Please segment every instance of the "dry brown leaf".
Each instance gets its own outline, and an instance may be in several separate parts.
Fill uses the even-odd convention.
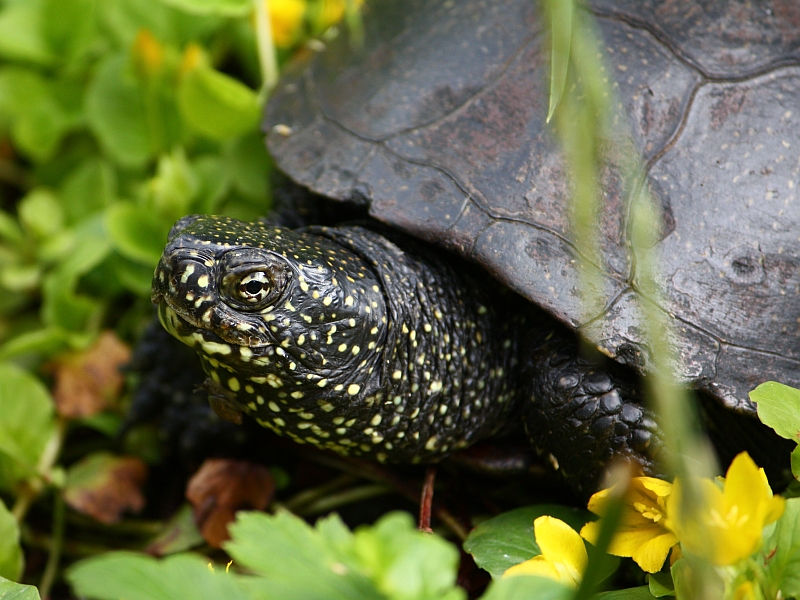
[[[244,461],[221,459],[207,459],[190,481],[185,495],[194,508],[195,521],[204,538],[213,547],[218,548],[229,538],[227,527],[234,518],[235,512],[242,509],[261,510],[266,508],[274,492],[274,483],[270,472],[265,466]]]
[[[105,452],[100,452],[89,455],[68,469],[64,498],[68,505],[77,511],[92,517],[101,522],[108,524],[118,522],[125,511],[138,512],[144,507],[145,501],[140,489],[147,476],[147,466],[141,459],[134,457],[118,457]]]
[[[111,331],[105,331],[99,337],[95,344],[84,352],[69,354],[58,360],[53,367],[55,382],[53,393],[59,414],[67,418],[85,418],[102,411],[120,394],[124,381],[120,368],[130,360],[131,350]]]

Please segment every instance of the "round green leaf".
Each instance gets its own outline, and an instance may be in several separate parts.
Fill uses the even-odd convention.
[[[196,131],[213,139],[224,140],[238,136],[256,127],[260,116],[260,108],[256,93],[238,81],[209,67],[197,67],[184,75],[179,85],[178,94],[178,105],[185,122]]]
[[[464,544],[465,551],[472,554],[478,566],[488,571],[494,578],[498,578],[510,567],[542,553],[535,541],[533,530],[533,523],[536,518],[545,515],[550,515],[560,519],[578,530],[593,517],[586,511],[574,509],[558,505],[542,504],[516,509],[502,514],[482,523],[471,532]]]
[[[166,239],[171,224],[161,223],[149,212],[144,208],[127,203],[119,203],[109,207],[106,213],[106,225],[113,244],[121,254],[137,262],[145,264],[154,269],[160,258]]]
[[[8,580],[0,576],[0,600],[41,600],[37,588],[33,586],[18,584]]]
[[[228,16],[239,17],[248,15],[252,9],[252,2],[249,0],[161,0],[167,4],[190,13],[199,14],[214,14],[222,16]]]
[[[776,433],[782,437],[800,442],[800,390],[791,387],[780,383],[769,381],[760,385],[748,394],[751,400],[757,404],[758,417],[766,425],[774,429]]]
[[[128,72],[125,57],[117,55],[105,59],[98,65],[93,79],[87,88],[86,103],[86,115],[90,127],[102,144],[113,157],[123,165],[134,167],[140,166],[155,155],[157,149],[148,120],[142,89]]]
[[[23,563],[23,557],[19,542],[19,537],[20,533],[17,521],[6,507],[2,500],[0,500],[0,577],[4,577],[16,581],[18,580],[22,573]],[[0,590],[0,599],[3,593]]]
[[[27,372],[13,365],[0,363],[0,443],[0,455],[4,460],[0,461],[0,487],[7,487],[16,481],[30,474],[39,461],[46,445],[54,433],[55,424],[53,403],[49,394],[40,381]]]

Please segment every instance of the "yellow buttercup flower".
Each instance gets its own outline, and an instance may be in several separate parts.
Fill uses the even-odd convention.
[[[519,564],[513,566],[505,571],[504,576],[515,575],[534,575],[549,578],[577,589],[586,568],[588,557],[584,543],[578,533],[561,520],[550,516],[541,516],[534,521],[534,533],[536,541],[541,551],[541,554]]]
[[[705,557],[715,564],[721,566],[731,565],[750,556],[761,547],[763,528],[778,519],[784,511],[785,501],[782,497],[773,495],[763,469],[759,469],[747,453],[741,453],[732,462],[721,487],[710,480],[704,479],[698,482],[701,499],[699,507],[683,507],[683,489],[680,481],[676,480],[673,493],[667,500],[667,512],[670,516],[672,527],[680,540],[683,550]]]
[[[273,41],[275,46],[283,48],[291,46],[296,40],[303,21],[306,10],[306,0],[270,0],[268,4],[272,31]]]
[[[654,573],[660,570],[671,548],[678,543],[678,537],[671,531],[666,512],[666,500],[672,492],[672,483],[649,477],[636,477],[631,480],[623,497],[623,507],[620,524],[608,549],[610,554],[623,557],[631,557],[646,572]],[[609,488],[596,493],[589,499],[588,510],[602,517],[606,513],[608,502],[615,488]],[[600,532],[601,520],[586,524],[581,531],[581,536],[595,544]]]

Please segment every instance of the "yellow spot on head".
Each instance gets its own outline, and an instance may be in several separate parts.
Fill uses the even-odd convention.
[[[356,384],[350,384],[347,389],[347,393],[350,395],[356,395],[360,390],[360,385]]]

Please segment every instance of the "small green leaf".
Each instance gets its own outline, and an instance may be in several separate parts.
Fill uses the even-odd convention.
[[[548,5],[550,9],[551,25],[551,61],[550,92],[547,122],[550,121],[560,101],[564,91],[569,65],[572,39],[574,4],[573,0],[549,0]]]
[[[35,188],[22,199],[18,206],[18,212],[21,223],[31,232],[39,238],[46,238],[58,232],[63,226],[63,213],[59,201],[53,193],[43,188]]]
[[[94,156],[83,162],[68,175],[61,188],[61,201],[68,223],[74,224],[103,209],[115,199],[117,186],[116,174],[112,166],[106,161],[98,157]]]
[[[127,203],[118,203],[109,207],[106,213],[106,225],[113,245],[121,254],[135,261],[146,265],[154,269],[159,260],[166,241],[171,223],[161,222],[149,211],[144,208]]]
[[[262,135],[256,130],[226,144],[224,150],[224,157],[226,173],[237,190],[245,196],[260,203],[265,214],[269,209],[269,191],[268,183],[271,164]]]
[[[42,14],[42,29],[46,42],[53,54],[63,59],[73,59],[86,51],[92,42],[97,30],[95,13],[97,0],[44,0]]]
[[[415,600],[455,599],[464,597],[463,590],[455,587],[459,556],[456,548],[440,537],[421,534],[417,529],[409,513],[397,512],[385,515],[371,527],[358,527],[353,538],[353,549],[365,572],[370,573],[379,590],[389,598]]]
[[[494,580],[481,598],[483,600],[571,600],[574,595],[574,590],[554,580],[536,576],[519,575],[506,577]]]
[[[647,575],[650,594],[657,598],[675,595],[674,583],[672,580],[671,574],[667,572],[660,572],[656,573],[651,573]]]
[[[192,506],[186,502],[165,524],[163,531],[147,545],[146,551],[149,555],[163,556],[184,551],[203,544],[204,540],[196,525]]]
[[[147,200],[162,220],[172,223],[188,213],[191,201],[197,193],[199,185],[196,177],[181,148],[167,155],[159,156],[156,176],[150,179],[147,184]]]
[[[800,597],[800,498],[791,498],[786,501],[784,513],[777,522],[774,530],[767,540],[761,552],[769,574],[769,578],[773,585],[780,590],[784,598]]]
[[[200,66],[186,73],[180,81],[178,92],[178,104],[183,118],[195,131],[217,140],[224,140],[236,137],[256,127],[260,116],[260,108],[256,93],[238,81],[209,67]]]
[[[750,399],[757,404],[758,417],[766,425],[774,429],[777,434],[785,438],[800,442],[800,390],[791,387],[777,382],[770,381],[762,384],[750,392]]]
[[[54,433],[55,427],[53,402],[48,392],[38,379],[18,367],[5,363],[0,363],[0,443],[0,453],[3,459],[0,463],[0,483],[7,486],[32,473],[33,468],[37,465],[47,444]]]
[[[0,579],[5,578],[17,581],[22,574],[23,564],[23,556],[19,541],[20,534],[18,524],[15,518],[6,507],[2,500],[0,500]],[[0,600],[2,597],[2,588],[0,588]]]
[[[655,597],[651,592],[648,586],[641,586],[639,587],[629,588],[613,591],[603,592],[593,596],[593,600],[651,600]]]
[[[37,0],[30,0],[22,2],[5,3],[0,13],[0,56],[10,59],[28,61],[44,65],[50,64],[53,58],[42,35],[42,2]]]
[[[102,60],[96,68],[93,80],[89,84],[86,94],[86,115],[90,127],[106,150],[122,165],[133,167],[140,166],[153,157],[158,150],[158,142],[154,137],[160,128],[158,120],[149,121],[144,99],[144,91],[129,72],[125,56],[115,55]]]
[[[80,561],[67,570],[66,576],[76,595],[99,600],[172,600],[186,599],[199,600],[244,600],[248,598],[238,584],[235,577],[227,573],[223,565],[212,569],[208,560],[192,554],[178,554],[159,561],[149,556],[130,552],[111,552]]]
[[[593,517],[586,511],[571,509],[563,506],[542,504],[516,509],[502,514],[482,523],[472,531],[464,544],[464,550],[473,555],[477,565],[486,570],[496,579],[500,577],[510,567],[542,553],[535,541],[533,530],[533,521],[541,515],[551,515],[564,521],[577,531]]]
[[[62,87],[33,70],[19,67],[7,67],[0,70],[0,108],[6,113],[5,118],[10,124],[12,138],[17,148],[23,153],[35,160],[42,161],[51,158],[62,137],[76,122],[76,115],[70,113],[59,103],[58,90]]]
[[[253,571],[261,576],[261,581],[253,581],[250,585],[260,585],[261,590],[280,589],[281,593],[275,592],[275,597],[315,600],[377,600],[383,597],[369,580],[359,572],[353,558],[342,555],[341,548],[332,547],[328,540],[300,519],[282,510],[274,516],[251,512],[239,512],[235,522],[228,527],[233,539],[225,545],[226,551],[232,556],[237,564]]]
[[[23,355],[34,354],[45,356],[50,356],[65,348],[69,342],[69,336],[63,329],[52,327],[46,327],[21,334],[0,346],[0,361]]]
[[[15,583],[0,576],[0,600],[41,600],[40,596],[36,587],[27,585],[23,585]]]
[[[252,10],[252,4],[251,0],[161,0],[167,4],[190,13],[201,14],[212,14],[229,17],[240,17],[249,15]]]
[[[796,480],[800,480],[800,445],[798,445],[791,454],[791,467],[792,473]]]

